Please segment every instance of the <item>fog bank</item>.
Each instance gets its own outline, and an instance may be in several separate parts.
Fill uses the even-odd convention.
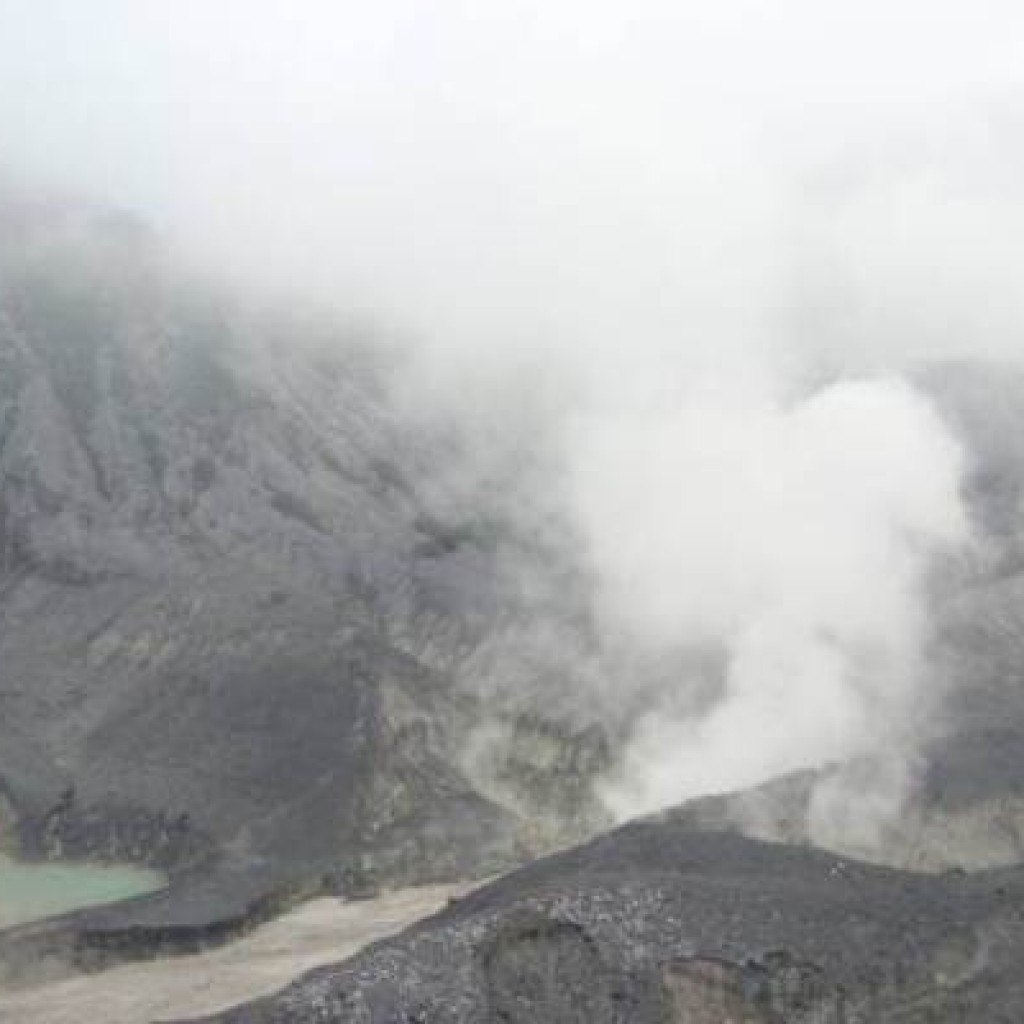
[[[679,677],[663,688],[622,673],[607,685],[629,706],[639,693],[648,706],[630,724],[621,761],[602,794],[623,815],[837,758],[895,750],[910,764],[936,700],[927,669],[929,624],[922,586],[935,556],[963,549],[972,534],[960,496],[964,453],[906,374],[923,363],[952,358],[1019,359],[1024,296],[1015,279],[1024,260],[1023,10],[1010,2],[785,3],[519,2],[489,8],[465,3],[241,3],[0,0],[0,131],[10,177],[82,191],[151,219],[190,262],[246,288],[355,315],[409,346],[403,401],[419,415],[454,418],[476,437],[474,460],[505,449],[504,424],[529,419],[528,444],[542,446],[551,484],[523,521],[542,519],[549,501],[570,518],[593,582],[592,608],[606,635],[644,652],[710,651],[721,672],[715,679]]]

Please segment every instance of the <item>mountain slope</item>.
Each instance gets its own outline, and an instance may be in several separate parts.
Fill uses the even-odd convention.
[[[26,848],[50,855],[122,857],[159,864],[177,873],[214,854],[220,871],[259,878],[243,887],[249,895],[280,879],[367,868],[397,876],[473,872],[513,854],[517,821],[477,792],[460,765],[461,751],[481,712],[471,692],[455,684],[458,667],[515,603],[496,572],[494,543],[477,535],[438,484],[450,457],[451,439],[399,423],[388,398],[385,356],[315,323],[248,309],[170,269],[152,238],[131,222],[76,205],[7,203],[0,261],[0,775]]]
[[[591,784],[614,764],[648,685],[661,688],[678,665],[638,656],[596,628],[572,535],[549,500],[529,431],[503,423],[508,451],[484,438],[489,460],[473,459],[474,438],[441,419],[414,415],[395,399],[393,354],[309,316],[244,304],[175,268],[150,233],[131,220],[78,204],[0,197],[0,819],[6,842],[30,856],[137,860],[163,867],[173,876],[169,895],[85,914],[72,927],[123,955],[125,929],[146,925],[160,949],[170,928],[197,929],[274,912],[269,895],[489,873],[607,825]],[[1024,855],[1024,805],[1016,781],[1024,770],[1022,535],[1024,378],[994,367],[932,367],[919,378],[970,451],[969,500],[984,539],[974,560],[936,573],[934,669],[950,714],[923,755],[915,810],[901,820],[907,827],[861,855],[932,868],[1010,863]],[[685,817],[690,828],[722,827],[808,843],[808,790],[782,786],[750,816],[750,800],[709,804]],[[622,673],[636,673],[630,701],[616,701]]]

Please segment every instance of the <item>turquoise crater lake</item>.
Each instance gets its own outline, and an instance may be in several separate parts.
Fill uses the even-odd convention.
[[[167,879],[161,872],[133,866],[96,864],[46,863],[23,863],[0,855],[0,929],[75,910],[109,903],[157,891],[166,887]]]

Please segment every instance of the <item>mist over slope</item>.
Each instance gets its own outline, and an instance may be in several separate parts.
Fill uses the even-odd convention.
[[[503,556],[525,566],[541,562],[540,544],[500,518],[514,479],[469,504],[454,498],[470,484],[452,431],[403,422],[389,398],[387,356],[310,318],[246,306],[173,270],[144,228],[90,206],[5,199],[0,318],[2,373],[0,529],[3,786],[27,853],[145,860],[179,873],[212,855],[227,872],[258,879],[241,887],[258,891],[275,880],[373,869],[396,877],[467,873],[520,854],[543,828],[495,805],[469,778],[463,749],[482,719],[495,720],[469,667],[523,618],[525,597],[499,569]]]
[[[728,406],[706,375],[660,404],[640,403],[596,424],[590,397],[579,392],[517,404],[506,380],[503,402],[447,406],[416,386],[422,363],[316,314],[258,305],[181,272],[145,226],[92,205],[20,193],[3,202],[2,634],[4,786],[27,847],[54,856],[124,856],[183,870],[211,855],[254,890],[274,879],[353,870],[401,878],[475,872],[579,835],[610,819],[851,757],[885,765],[840,794],[844,818],[810,838],[871,845],[916,796],[929,746],[960,733],[962,707],[977,708],[970,727],[1016,729],[1015,685],[1000,666],[1015,656],[1016,629],[981,651],[961,637],[992,626],[991,595],[1014,574],[1020,471],[1005,432],[974,399],[989,370],[934,370],[915,384],[876,376],[825,384],[789,399],[747,386],[742,402]],[[1024,396],[1004,373],[1002,416],[1013,417]],[[980,534],[968,548],[968,515]]]
[[[400,0],[361,9],[314,0],[281,10],[265,4],[55,3],[28,10],[0,6],[0,125],[5,141],[0,221],[0,759],[4,821],[26,853],[137,859],[166,866],[194,896],[138,910],[142,919],[216,915],[280,884],[377,875],[394,880],[487,872],[620,819],[705,795],[697,819],[928,867],[1012,861],[1024,849],[1021,542],[1021,289],[1020,11],[998,1],[965,23],[959,4],[869,3],[842,12],[794,0],[769,13],[744,0],[719,5],[516,3],[490,13],[450,0],[427,12]],[[768,784],[736,802],[720,793]]]

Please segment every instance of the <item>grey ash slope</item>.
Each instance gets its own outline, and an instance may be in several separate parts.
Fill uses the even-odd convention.
[[[695,832],[671,818],[634,823],[575,850],[540,861],[485,888],[393,940],[383,941],[342,965],[315,970],[276,996],[211,1018],[221,1024],[278,1024],[364,1022],[458,1024],[600,1024],[604,1022],[788,1024],[996,1024],[1020,1021],[1024,1006],[1024,868],[977,874],[913,875],[838,858],[822,852],[757,842],[735,835]]]
[[[612,679],[640,663],[611,660],[588,620],[571,554],[537,536],[520,510],[539,504],[529,461],[491,467],[493,479],[466,479],[458,435],[409,421],[389,400],[389,370],[380,351],[345,340],[314,321],[243,308],[169,267],[152,239],[134,223],[81,207],[0,200],[0,824],[30,853],[53,857],[106,857],[160,864],[175,878],[170,894],[0,941],[0,961],[52,949],[91,964],[77,943],[127,956],[231,932],[271,892],[372,873],[392,883],[487,873],[585,831],[596,823],[588,785],[615,757],[616,732],[629,722],[581,715],[574,672]],[[1024,379],[993,367],[935,369],[922,379],[971,448],[971,503],[986,532],[983,558],[938,580],[936,669],[951,685],[950,720],[934,741],[922,786],[926,824],[912,841],[928,848],[916,860],[900,835],[885,858],[932,867],[1012,863],[1024,857],[1024,686],[1024,532],[1022,526]],[[679,828],[731,827],[804,842],[785,822],[802,814],[799,787],[751,821],[728,809],[681,816]],[[490,774],[469,763],[483,736]]]
[[[495,567],[497,546],[516,538],[473,526],[488,512],[455,507],[435,484],[451,457],[452,440],[401,424],[388,401],[384,357],[311,323],[246,311],[170,269],[146,231],[122,219],[75,206],[10,202],[0,205],[0,777],[25,847],[52,857],[113,856],[159,863],[178,874],[215,853],[222,883],[169,910],[165,900],[135,914],[155,922],[232,913],[276,882],[369,863],[388,878],[474,873],[517,856],[519,821],[476,792],[459,765],[459,752],[480,711],[471,693],[455,684],[460,666],[517,607]]]

